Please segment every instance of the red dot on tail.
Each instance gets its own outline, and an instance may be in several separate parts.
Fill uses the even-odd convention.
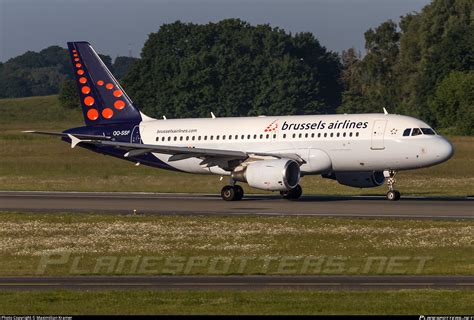
[[[82,93],[85,94],[89,94],[91,90],[90,87],[86,86],[85,86],[81,88]]]
[[[87,115],[88,119],[93,121],[97,119],[99,115],[98,116],[98,111],[95,109],[90,109],[89,111],[88,109]]]
[[[93,97],[89,96],[87,96],[86,98],[85,96],[84,102],[87,106],[91,106],[93,105],[95,101]]]
[[[113,115],[113,110],[109,108],[105,108],[104,110],[103,108],[102,114],[103,118],[108,119],[110,119]]]
[[[122,96],[122,91],[120,90],[115,90],[113,93],[113,94],[115,97],[119,97]]]
[[[120,110],[124,108],[125,106],[125,105],[124,101],[120,100],[116,100],[118,101],[115,101],[114,106],[117,110]]]
[[[106,86],[107,89],[112,89],[114,87],[112,83],[107,83]]]
[[[97,80],[97,85],[101,86],[105,83],[104,82],[103,80],[99,80],[98,82]]]
[[[83,75],[84,74],[84,70],[80,69],[77,71],[78,76],[79,75]]]
[[[79,81],[81,84],[85,84],[87,81],[87,79],[85,77],[81,77],[80,79],[79,77]]]

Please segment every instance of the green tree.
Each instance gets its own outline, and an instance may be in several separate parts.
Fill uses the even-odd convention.
[[[420,13],[411,13],[402,17],[398,27],[391,21],[384,22],[377,28],[368,30],[365,34],[366,46],[366,55],[360,59],[355,59],[351,65],[343,60],[344,69],[342,79],[345,87],[339,112],[363,112],[372,111],[379,112],[383,106],[390,111],[419,117],[438,127],[451,126],[455,123],[462,124],[458,121],[448,123],[440,105],[433,102],[441,99],[438,89],[442,82],[445,91],[446,81],[455,81],[446,77],[455,71],[468,72],[473,70],[474,62],[474,28],[471,23],[473,8],[473,0],[435,0],[422,9]],[[460,131],[467,132],[464,128]]]
[[[113,64],[114,76],[118,79],[122,79],[126,74],[130,68],[132,64],[136,62],[138,59],[133,57],[117,56]]]
[[[81,106],[78,93],[77,92],[76,84],[74,80],[67,79],[63,81],[60,92],[59,93],[58,99],[62,107],[67,108],[80,108]]]
[[[339,80],[340,64],[338,56],[328,51],[309,33],[300,33],[293,36],[278,28],[272,28],[268,25],[253,26],[238,19],[229,19],[203,25],[178,22],[163,25],[158,32],[150,34],[141,54],[141,59],[134,64],[124,80],[127,90],[133,98],[146,112],[155,116],[165,115],[172,117],[208,116],[210,111],[220,116],[323,113],[334,112],[336,106],[340,104],[341,85]]]
[[[38,52],[29,51],[19,56],[13,58],[2,64],[0,71],[0,97],[18,97],[57,94],[66,78],[70,79],[74,76],[68,51],[58,46],[51,46]],[[111,58],[108,56],[100,55],[107,66],[111,67]]]
[[[440,127],[446,128],[450,128],[452,133],[470,135],[474,134],[474,71],[464,72],[454,71],[442,80],[436,89],[435,95],[429,99],[429,103],[430,109],[436,117],[436,121]]]

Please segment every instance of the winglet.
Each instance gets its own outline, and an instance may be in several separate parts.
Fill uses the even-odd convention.
[[[76,137],[71,134],[68,134],[68,136],[71,140],[71,148],[75,148],[75,146],[81,142],[83,141],[81,140],[80,139]]]
[[[385,115],[389,114],[385,107],[383,107],[383,110]]]

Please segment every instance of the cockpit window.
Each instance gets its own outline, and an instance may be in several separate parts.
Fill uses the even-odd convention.
[[[436,134],[433,129],[429,128],[421,128],[421,132],[422,130],[423,134],[428,135],[434,135]]]
[[[410,136],[411,128],[408,128],[404,130],[403,135],[404,136]]]
[[[415,136],[423,134],[422,133],[422,131],[418,128],[414,128],[411,134],[411,136]]]

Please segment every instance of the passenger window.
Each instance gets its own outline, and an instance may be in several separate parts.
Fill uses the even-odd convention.
[[[411,136],[415,136],[420,135],[422,134],[421,130],[418,128],[414,128],[411,134]]]
[[[273,138],[276,139],[277,135],[275,134],[273,134]]]
[[[283,134],[283,139],[287,138],[286,137],[286,134]]]
[[[308,133],[306,133],[305,136],[305,138],[308,138]]]
[[[198,136],[198,140],[200,141],[201,140],[201,136]]]
[[[250,140],[251,136],[252,135],[247,135],[247,139]]]
[[[291,136],[294,138],[296,138],[296,134],[295,133]]]
[[[156,141],[159,141],[159,137],[156,137]]]
[[[324,137],[327,137],[327,133],[324,133]]]
[[[195,136],[192,136],[192,141],[196,140],[195,139]]]
[[[266,134],[266,139],[270,138],[269,137],[269,134]]]
[[[216,140],[219,140],[220,138],[220,136],[218,134],[216,137]]]
[[[312,133],[311,136],[311,138],[314,138],[315,137],[315,133]]]
[[[161,141],[165,141],[165,137],[162,137]]]
[[[171,137],[169,135],[167,140],[170,141],[171,141]]]
[[[207,140],[207,136],[208,135],[204,136],[204,140]]]
[[[235,140],[238,140],[238,135],[235,135],[234,139],[235,137]]]
[[[359,135],[359,132],[356,132],[356,137],[360,136]]]
[[[260,139],[263,139],[263,134],[260,134]]]
[[[410,136],[411,128],[408,128],[404,130],[403,135],[404,136]]]
[[[330,136],[330,137],[334,137],[332,136],[334,135],[331,131]]]
[[[214,140],[212,139],[214,138],[212,134],[210,137],[210,140]]]
[[[232,135],[229,135],[229,138],[227,139],[232,140]]]
[[[321,133],[318,133],[318,138],[322,137],[321,136]]]
[[[349,134],[349,137],[352,137],[353,135],[353,133],[351,131]]]
[[[244,140],[245,139],[245,135],[241,135],[241,139]]]
[[[190,140],[189,139],[189,136],[186,136],[186,141]]]
[[[302,133],[300,133],[299,136],[299,138],[302,138]]]
[[[346,132],[343,132],[343,137],[346,137]]]
[[[338,131],[336,135],[338,137],[340,137],[340,133]]]
[[[226,136],[224,134],[222,137],[222,140],[225,140],[226,138]]]
[[[180,141],[183,141],[183,136],[180,136]]]
[[[257,139],[257,135],[255,134],[254,133],[253,139]]]

